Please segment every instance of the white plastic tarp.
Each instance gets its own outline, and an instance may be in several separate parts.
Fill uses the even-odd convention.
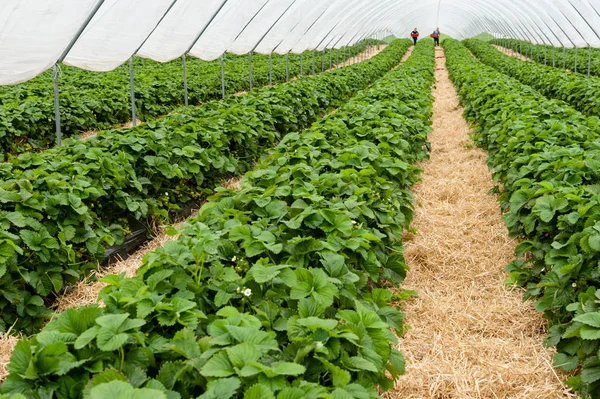
[[[65,63],[87,69],[98,71],[110,70],[125,62],[134,54],[160,61],[169,61],[188,53],[203,60],[214,60],[227,51],[240,54],[254,50],[266,54],[272,51],[282,53],[346,46],[368,37],[380,37],[388,33],[405,38],[416,25],[425,37],[438,25],[443,33],[460,39],[487,32],[499,37],[510,37],[558,46],[600,46],[600,0],[424,0],[417,2],[411,0],[0,0],[0,85],[17,83],[32,78],[62,60],[61,55],[66,53]]]

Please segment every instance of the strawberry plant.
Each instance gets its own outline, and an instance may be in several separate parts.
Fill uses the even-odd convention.
[[[475,39],[469,39],[464,41],[465,46],[471,50],[482,62],[495,68],[532,87],[548,97],[558,99],[566,102],[579,111],[590,116],[597,116],[600,112],[600,78],[576,74],[540,64],[520,60],[504,54],[483,41]]]
[[[109,72],[99,73],[92,72],[61,65],[60,92],[61,120],[63,135],[67,137],[86,131],[105,129],[131,120],[131,112],[128,64]],[[48,71],[33,80],[14,86],[0,87],[0,160],[4,160],[13,154],[41,150],[54,146],[55,140],[53,86],[52,72]],[[181,59],[163,64],[149,60],[135,59],[135,86],[137,119],[148,121],[165,114],[183,105],[183,81]],[[221,97],[220,61],[206,62],[189,56],[187,61],[189,104],[196,105]],[[225,88],[228,95],[249,89],[248,57],[226,54]],[[253,56],[253,87],[268,85],[269,80],[268,56],[257,54]],[[289,77],[300,75],[302,61],[305,76],[311,72],[312,52],[306,52],[302,60],[300,55],[289,54]],[[274,82],[286,82],[286,63],[285,56],[273,54],[272,59],[273,70],[272,77]],[[357,51],[363,51],[373,40],[365,40],[356,46]]]
[[[508,46],[518,53],[530,58],[533,61],[543,64],[552,65],[558,68],[565,68],[575,72],[576,68],[578,72],[587,74],[589,54],[589,48],[577,48],[577,55],[575,48],[561,48],[544,45],[537,45],[529,42],[512,39],[493,39],[489,43],[504,46]],[[600,50],[596,48],[591,48],[591,64],[590,73],[595,76],[600,76]]]
[[[402,255],[401,233],[412,217],[411,185],[417,181],[420,170],[414,165],[428,156],[426,136],[430,129],[435,60],[433,46],[423,41],[404,66],[392,72],[337,111],[301,134],[288,134],[270,156],[245,176],[241,190],[220,189],[204,206],[197,217],[185,224],[178,239],[147,255],[137,277],[109,276],[104,280],[109,284],[99,295],[106,307],[88,306],[58,314],[37,336],[19,341],[9,366],[11,374],[0,388],[3,394],[36,398],[93,398],[105,395],[153,395],[158,398],[379,398],[378,391],[393,388],[393,379],[404,371],[404,358],[393,346],[397,340],[391,330],[401,331],[403,315],[391,305],[394,294],[376,285],[398,284],[407,272]]]
[[[554,357],[554,366],[577,373],[567,382],[585,397],[597,397],[600,393],[599,353],[600,345],[598,299],[600,295],[600,274],[597,269],[600,259],[600,216],[598,180],[600,121],[597,117],[587,117],[560,101],[547,99],[529,87],[475,60],[459,42],[448,40],[445,44],[449,70],[465,106],[465,117],[478,125],[475,141],[489,152],[488,164],[503,188],[499,197],[506,224],[512,236],[521,238],[516,250],[516,260],[506,267],[509,274],[508,284],[525,286],[525,298],[536,298],[535,306],[549,320],[550,329],[545,345],[556,346],[558,352]]]
[[[0,254],[0,328],[4,330],[16,323],[15,331],[33,332],[43,324],[53,297],[65,287],[88,275],[102,261],[107,246],[122,243],[128,231],[127,219],[134,218],[151,226],[156,218],[166,219],[172,211],[211,191],[225,178],[246,172],[282,135],[307,127],[329,109],[340,105],[358,90],[367,86],[397,64],[409,46],[409,39],[391,45],[374,59],[342,69],[277,86],[257,90],[243,96],[207,103],[203,107],[184,109],[168,117],[135,128],[101,133],[95,138],[86,141],[74,140],[41,153],[22,154],[0,168],[0,244],[3,250]]]

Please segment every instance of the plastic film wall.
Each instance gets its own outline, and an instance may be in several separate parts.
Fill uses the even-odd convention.
[[[0,5],[0,85],[15,84],[32,78],[59,62],[95,71],[107,71],[115,68],[135,55],[163,62],[172,60],[187,54],[206,60],[214,60],[226,52],[240,54],[255,51],[266,54],[276,52],[280,54],[315,49],[337,48],[355,43],[367,37],[381,37],[391,34],[404,38],[416,26],[424,37],[437,26],[445,33],[460,39],[486,32],[501,37],[511,37],[543,44],[570,47],[600,46],[600,0],[424,0],[417,2],[410,0],[51,0],[1,0]]]

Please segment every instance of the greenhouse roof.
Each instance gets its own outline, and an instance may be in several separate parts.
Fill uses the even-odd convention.
[[[169,61],[187,54],[206,60],[214,60],[225,52],[241,54],[253,51],[265,54],[276,52],[281,54],[314,49],[337,48],[355,43],[367,37],[381,37],[385,35],[406,36],[416,26],[426,33],[439,25],[442,32],[458,38],[470,37],[485,32],[502,37],[511,37],[543,44],[569,47],[600,46],[600,0],[504,0],[500,1],[470,0],[426,0],[417,2],[406,0],[54,0],[1,0],[0,5],[0,85],[18,83],[35,77],[58,62],[94,71],[112,70],[135,55],[161,61]]]

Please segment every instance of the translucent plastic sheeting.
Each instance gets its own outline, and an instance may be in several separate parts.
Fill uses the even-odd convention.
[[[458,38],[468,37],[487,32],[497,37],[512,37],[539,43],[570,47],[600,46],[600,0],[422,0],[418,2],[411,0],[17,0],[0,0],[0,84],[13,84],[32,78],[63,59],[67,64],[97,71],[110,70],[125,62],[134,54],[160,61],[169,61],[188,53],[203,60],[214,60],[227,51],[240,54],[254,50],[266,54],[274,51],[281,54],[316,49],[337,48],[355,43],[367,37],[382,37],[387,33],[406,38],[414,27],[418,27],[423,38],[439,25],[442,32]]]
[[[68,1],[54,0],[50,1],[22,0],[0,0],[0,85],[7,84],[16,84],[36,76],[51,67],[59,58],[72,38],[95,6],[96,0]],[[67,25],[62,21],[71,21]]]
[[[152,6],[148,7],[148,0],[106,0],[68,54],[64,61],[66,64],[94,71],[109,71],[119,66],[133,54],[152,32],[174,0],[152,0]]]
[[[245,28],[257,17],[263,15],[262,23],[266,24],[273,21],[269,21],[265,18],[266,12],[262,13],[269,2],[274,3],[281,0],[228,0],[224,7],[191,50],[190,54],[205,60],[214,60],[229,49],[240,36],[245,37],[253,34],[250,30]],[[247,51],[250,51],[251,46],[247,45]]]
[[[162,22],[139,50],[137,55],[163,62],[170,61],[179,57],[188,51],[193,46],[215,16],[222,8],[226,0],[201,0],[202,7],[199,7],[199,0],[178,0],[164,18]]]

